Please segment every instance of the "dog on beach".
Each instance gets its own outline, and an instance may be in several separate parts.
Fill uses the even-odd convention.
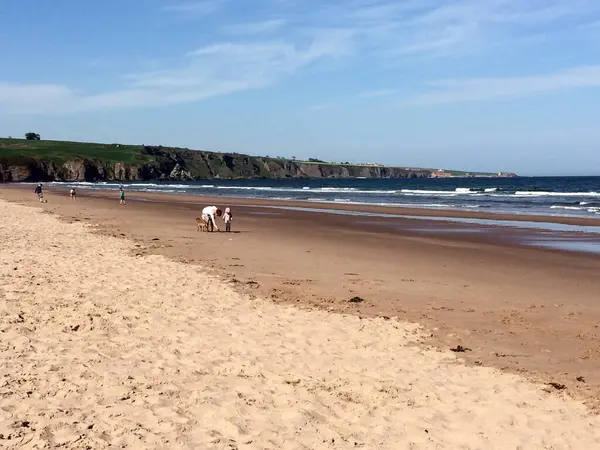
[[[203,231],[208,232],[208,225],[206,221],[201,218],[196,218],[197,226],[197,231]]]

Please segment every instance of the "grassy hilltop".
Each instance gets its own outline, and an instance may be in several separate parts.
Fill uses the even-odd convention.
[[[0,159],[5,159],[11,161],[18,161],[19,159],[32,158],[43,160],[52,161],[58,164],[62,164],[74,159],[94,159],[117,163],[117,162],[128,163],[145,162],[149,160],[147,156],[142,153],[142,147],[129,145],[87,143],[62,141],[50,141],[0,138]]]
[[[183,179],[240,178],[351,178],[355,177],[376,178],[414,178],[428,177],[433,172],[429,169],[392,168],[373,164],[330,163],[319,161],[298,161],[282,158],[264,157],[230,153],[221,153],[157,146],[109,144],[0,138],[0,181],[48,181],[57,180],[80,181],[117,180]]]
[[[113,180],[184,180],[220,178],[229,179],[262,178],[411,178],[440,177],[493,176],[498,174],[457,171],[442,171],[425,168],[389,167],[373,163],[355,164],[346,162],[335,163],[312,159],[307,161],[229,153],[221,153],[160,146],[130,145],[0,138],[0,181],[90,181]],[[515,174],[504,174],[511,177]]]

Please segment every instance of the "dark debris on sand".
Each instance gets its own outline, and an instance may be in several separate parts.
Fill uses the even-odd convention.
[[[452,351],[455,352],[461,352],[473,351],[469,348],[465,347],[461,345],[457,345],[457,347],[449,349]]]

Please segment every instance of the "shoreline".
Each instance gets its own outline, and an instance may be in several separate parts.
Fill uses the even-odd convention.
[[[315,206],[314,202],[217,196],[206,196],[171,193],[136,192],[128,197],[132,201],[182,206],[198,212],[207,204],[228,205],[247,214],[268,217],[286,214],[296,217],[328,217],[331,222],[361,230],[370,229],[376,233],[405,234],[428,238],[435,234],[446,239],[512,247],[534,247],[541,251],[576,253],[581,255],[595,257],[600,256],[600,219],[484,213],[461,211],[447,211],[455,214],[448,214],[444,211],[397,207],[319,203]],[[94,189],[85,191],[86,197],[107,200],[115,197],[115,190]],[[69,188],[63,187],[57,188],[46,189],[67,198]],[[10,187],[27,192],[22,185],[14,185]]]
[[[592,407],[599,406],[600,382],[600,305],[598,301],[600,260],[598,255],[522,246],[518,240],[531,231],[507,228],[488,233],[462,233],[446,231],[433,221],[416,220],[433,233],[413,229],[415,220],[378,218],[376,223],[366,223],[351,216],[292,211],[274,214],[271,201],[252,206],[257,200],[212,198],[166,194],[143,194],[148,201],[136,201],[129,194],[127,206],[119,207],[115,192],[79,191],[77,202],[71,202],[63,190],[47,190],[49,203],[40,205],[29,190],[12,188],[0,190],[0,197],[53,212],[67,221],[94,224],[98,233],[131,239],[143,246],[138,255],[158,254],[174,260],[198,265],[226,281],[238,291],[253,297],[265,298],[277,303],[366,317],[395,317],[423,325],[430,334],[430,344],[446,348],[462,345],[472,350],[461,355],[468,364],[491,366],[527,375],[543,382],[558,382],[566,385],[569,393],[585,400]],[[235,233],[197,233],[195,223],[201,207],[214,201],[233,207]],[[348,302],[354,296],[365,300],[360,303]]]
[[[128,198],[136,198],[155,201],[170,202],[176,201],[187,204],[226,203],[235,206],[287,206],[292,205],[296,207],[325,210],[353,211],[376,214],[395,214],[403,216],[414,216],[415,220],[420,218],[437,217],[494,220],[522,222],[537,222],[584,226],[596,226],[600,228],[600,218],[584,217],[577,217],[565,215],[551,215],[471,211],[452,209],[444,209],[409,207],[390,205],[372,205],[356,203],[346,203],[336,202],[271,199],[227,196],[215,196],[195,194],[171,193],[164,193],[129,190],[127,194]],[[116,189],[91,189],[79,188],[79,193],[83,192],[90,197],[108,198],[115,195]],[[31,186],[36,183],[9,183],[0,184],[0,188],[18,189],[27,190],[24,186]],[[65,186],[55,186],[45,187],[45,191],[67,194],[69,189]]]

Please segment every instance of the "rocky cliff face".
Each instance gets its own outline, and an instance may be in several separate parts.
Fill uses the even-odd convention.
[[[398,168],[303,163],[279,159],[233,154],[222,154],[198,151],[165,149],[161,147],[143,147],[141,151],[141,161],[134,163],[112,162],[95,159],[74,158],[66,162],[59,163],[49,160],[37,158],[3,158],[0,153],[0,182],[39,181],[102,181],[171,180],[262,178],[351,178],[355,177],[374,178],[421,178],[431,176],[431,171],[423,169],[413,170]]]
[[[104,166],[94,161],[78,160],[69,161],[61,165],[58,165],[52,161],[40,160],[33,158],[27,158],[18,162],[4,161],[0,160],[0,182],[39,181],[60,181],[64,180],[75,181],[83,181],[102,180],[106,179],[106,171]]]

